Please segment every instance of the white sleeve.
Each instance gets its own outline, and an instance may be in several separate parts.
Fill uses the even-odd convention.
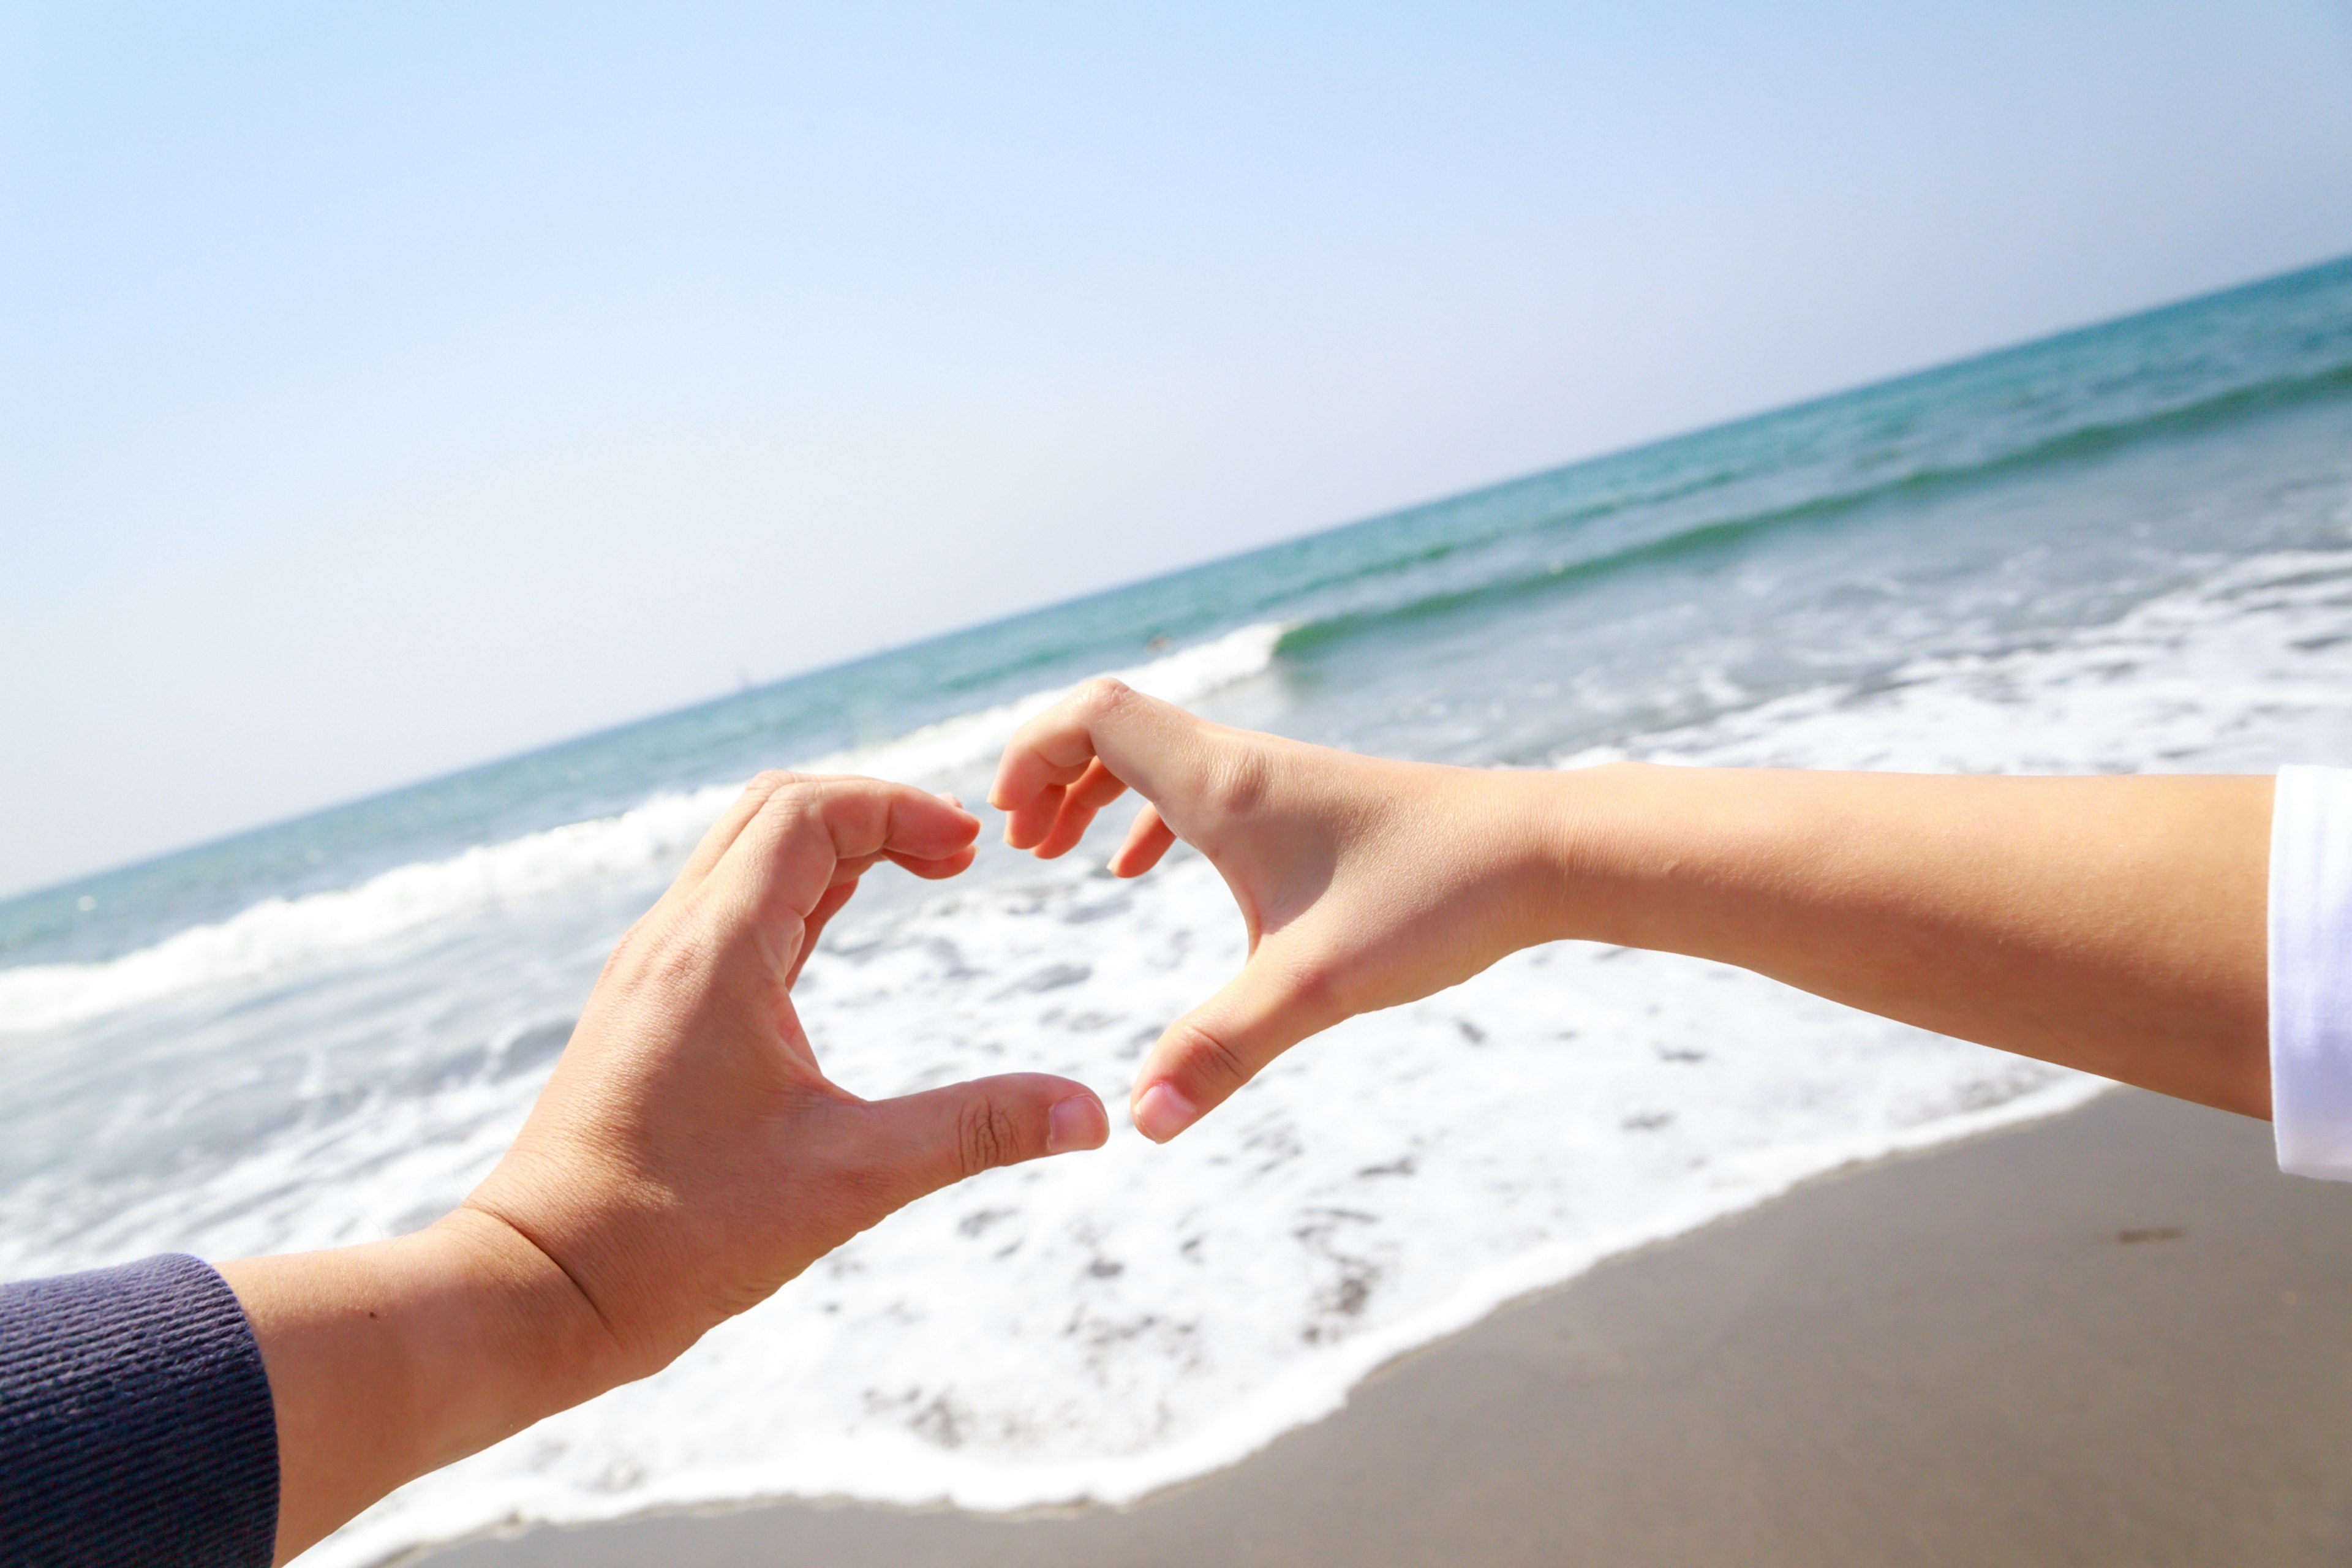
[[[2277,774],[2271,847],[2268,917],[2268,964],[2273,1116],[2280,1169],[2291,1174],[2352,1182],[2352,770],[2288,765]]]

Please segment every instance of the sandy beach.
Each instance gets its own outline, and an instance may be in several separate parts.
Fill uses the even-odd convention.
[[[2279,1177],[2264,1124],[2122,1090],[2058,1120],[1828,1178],[1747,1215],[1612,1263],[1384,1369],[1329,1420],[1291,1433],[1235,1468],[1131,1506],[1013,1518],[799,1503],[523,1533],[407,1559],[435,1568],[583,1568],[1151,1564],[1744,1564],[2340,1563],[2352,1559],[2352,1189]]]

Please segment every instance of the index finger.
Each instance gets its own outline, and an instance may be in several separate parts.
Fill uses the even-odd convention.
[[[1006,839],[1017,848],[1041,844],[1054,826],[1066,795],[1098,761],[1108,780],[1089,781],[1091,787],[1108,783],[1133,788],[1148,800],[1160,801],[1180,776],[1200,721],[1179,708],[1133,689],[1112,677],[1087,681],[1068,697],[1022,726],[1008,743],[989,797],[991,805],[1010,815]],[[1116,788],[1089,787],[1089,813],[1117,795]]]
[[[705,886],[727,907],[772,931],[803,924],[834,883],[836,868],[844,861],[885,856],[903,865],[961,868],[980,826],[976,816],[916,786],[866,777],[788,778],[772,788],[713,866]]]

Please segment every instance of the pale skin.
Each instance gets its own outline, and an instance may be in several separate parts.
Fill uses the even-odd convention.
[[[369,1246],[232,1262],[220,1268],[255,1330],[276,1405],[281,1477],[277,1561],[283,1563],[402,1483],[671,1362],[713,1326],[765,1299],[826,1253],[916,1198],[985,1169],[1103,1143],[1108,1125],[1101,1101],[1081,1084],[1036,1073],[991,1078],[883,1101],[860,1100],[827,1079],[795,1015],[790,991],[819,934],[869,869],[886,858],[928,879],[952,876],[971,864],[979,822],[954,804],[905,785],[768,774],[705,837],[674,885],[616,947],[543,1094],[509,1152],[458,1208],[424,1232]]]
[[[1161,1142],[1193,1125],[1290,1047],[1354,1014],[1401,1005],[1465,980],[1517,949],[1567,938],[1679,952],[1732,963],[1875,1014],[2255,1117],[2269,1114],[2265,916],[2272,784],[2267,777],[2013,778],[1701,769],[1622,764],[1565,772],[1478,770],[1378,760],[1213,724],[1110,680],[1097,680],[1025,725],[1006,751],[991,798],[1008,816],[1006,842],[1050,859],[1073,848],[1096,815],[1130,788],[1146,802],[1109,869],[1125,878],[1146,873],[1179,838],[1199,850],[1227,881],[1247,925],[1251,952],[1240,975],[1163,1033],[1139,1070],[1129,1108],[1138,1129]]]

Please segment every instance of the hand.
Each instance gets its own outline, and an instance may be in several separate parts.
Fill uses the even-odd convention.
[[[572,1280],[611,1332],[622,1380],[656,1371],[717,1323],[762,1300],[816,1259],[915,1198],[989,1168],[1103,1143],[1108,1123],[1098,1099],[1081,1084],[1039,1074],[1003,1075],[876,1103],[857,1100],[824,1077],[788,994],[822,930],[879,858],[929,879],[951,877],[971,865],[978,821],[957,806],[914,788],[866,779],[770,775],[757,781],[703,841],[675,883],[616,948],[554,1073],[513,1147],[465,1205],[523,1236]]]
[[[1158,1142],[1174,1137],[1296,1043],[1356,1013],[1400,1005],[1464,981],[1541,935],[1535,908],[1545,865],[1540,787],[1529,775],[1378,760],[1216,725],[1108,679],[1093,681],[1017,731],[1006,751],[990,800],[1010,815],[1005,841],[1050,859],[1075,847],[1097,812],[1132,787],[1147,801],[1108,868],[1121,878],[1143,875],[1180,837],[1208,858],[1231,889],[1247,926],[1251,955],[1233,983],[1165,1031],[1140,1069],[1130,1106],[1137,1128]]]
[[[773,775],[759,779],[706,837],[670,889],[620,942],[517,1142],[465,1204],[428,1229],[382,1243],[223,1264],[260,1346],[275,1406],[281,1468],[277,1561],[284,1562],[405,1480],[494,1443],[544,1416],[667,1364],[711,1327],[766,1298],[819,1258],[916,1197],[987,1168],[1103,1143],[1108,1121],[1097,1097],[1078,1083],[1034,1073],[991,1078],[880,1102],[863,1101],[827,1080],[796,1017],[789,992],[824,924],[852,897],[859,877],[885,858],[925,878],[952,877],[971,863],[978,820],[938,796],[875,780]]]
[[[2266,777],[1999,778],[1662,767],[1623,763],[1563,773],[1468,770],[1379,761],[1210,724],[1109,680],[1096,680],[1024,727],[1007,749],[991,800],[1011,814],[1006,841],[1047,858],[1068,852],[1098,811],[1131,786],[1149,801],[1108,868],[1139,876],[1181,837],[1211,859],[1240,903],[1252,947],[1241,975],[1163,1034],[1139,1073],[1131,1102],[1136,1126],[1158,1141],[1176,1135],[1297,1041],[1353,1014],[1403,1003],[1466,979],[1519,946],[1568,938],[1682,953],[1740,966],[1880,1016],[2255,1116],[2270,1110],[2265,918],[2273,787]]]

